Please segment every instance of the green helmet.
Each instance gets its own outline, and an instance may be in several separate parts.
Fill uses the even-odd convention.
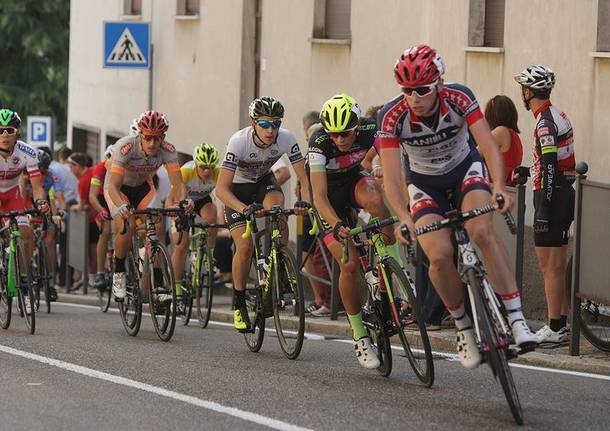
[[[347,94],[338,94],[325,102],[320,113],[320,120],[325,130],[332,133],[337,133],[357,127],[361,111],[354,98]]]
[[[0,109],[0,126],[12,126],[10,127],[20,128],[21,124],[21,119],[17,113],[17,112],[13,111],[9,109]]]
[[[217,149],[213,146],[207,143],[203,143],[194,147],[193,157],[195,164],[199,166],[216,166],[219,160],[218,153]]]

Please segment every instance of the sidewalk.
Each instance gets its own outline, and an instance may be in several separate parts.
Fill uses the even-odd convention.
[[[515,361],[519,363],[551,368],[606,375],[610,375],[610,353],[601,352],[589,344],[585,339],[581,336],[581,356],[568,356],[568,345],[556,348],[539,348],[535,351],[521,356]],[[346,338],[351,336],[351,330],[345,317],[340,317],[335,321],[324,318],[314,318],[308,317],[306,320],[305,331],[322,335]],[[451,353],[456,353],[455,331],[451,329],[444,329],[428,333],[431,344],[433,350]],[[211,316],[211,320],[227,322],[232,322],[233,314],[230,305],[230,296],[215,293],[214,302]],[[80,293],[58,293],[58,302],[75,303],[96,306],[98,305],[96,293],[90,289],[90,293],[85,296]],[[543,322],[529,321],[535,330],[542,326]],[[116,303],[111,302],[111,307],[116,307]],[[415,331],[412,335],[418,335]]]

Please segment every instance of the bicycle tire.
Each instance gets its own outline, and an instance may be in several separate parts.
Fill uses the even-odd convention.
[[[23,239],[19,238],[16,241],[16,261],[15,263],[17,284],[19,295],[19,301],[21,306],[22,314],[25,320],[26,326],[29,330],[30,334],[34,334],[36,327],[35,310],[34,303],[35,297],[30,270],[21,271],[21,262],[28,262],[24,249]],[[29,315],[25,312],[25,301],[29,301],[31,311]],[[24,293],[24,285],[27,292],[27,297]]]
[[[185,276],[185,280],[183,285],[182,294],[182,299],[184,303],[184,314],[180,316],[181,319],[184,326],[187,326],[190,322],[192,314],[194,300],[193,297],[193,289],[191,286],[191,276],[187,273]]]
[[[473,292],[474,301],[480,333],[482,338],[482,342],[488,345],[480,347],[488,364],[492,370],[492,373],[499,379],[508,404],[514,419],[518,425],[523,425],[523,414],[515,384],[509,367],[506,353],[507,353],[508,344],[504,347],[499,346],[496,327],[492,322],[486,300],[478,277],[473,269],[469,269],[466,273],[467,280]]]
[[[610,304],[604,304],[593,301],[581,299],[580,308],[580,313],[581,331],[584,336],[592,345],[598,349],[606,352],[610,352]],[[573,257],[569,258],[566,274],[566,284],[568,291],[568,297],[571,297],[572,275],[572,267]],[[600,307],[602,310],[600,313]]]
[[[6,272],[3,267],[1,272],[0,270],[0,327],[3,329],[8,329],[10,325],[12,312],[12,298],[8,296],[7,276]],[[1,257],[4,263],[4,260],[3,252]]]
[[[377,349],[377,356],[380,362],[380,366],[376,369],[382,376],[386,377],[391,374],[393,363],[390,339],[383,323],[383,318],[377,304],[373,304],[367,312],[363,310],[363,321],[371,339],[371,343]]]
[[[398,328],[398,334],[404,351],[415,374],[420,381],[427,387],[431,387],[434,382],[434,366],[431,346],[425,325],[421,310],[422,310],[420,296],[415,294],[415,286],[411,286],[403,270],[393,257],[386,257],[381,261],[390,285],[385,288],[391,290],[395,303],[393,308],[396,312],[393,321],[396,327],[396,315],[399,316],[400,323]],[[408,317],[401,313],[404,303],[402,302],[406,298],[411,308],[411,314],[415,324],[419,333],[419,345],[415,352],[413,346],[418,338],[413,336],[414,331],[407,330]],[[423,354],[423,358],[417,358]]]
[[[263,314],[262,293],[262,289],[259,284],[256,273],[255,260],[251,260],[251,269],[248,276],[246,290],[245,289],[246,305],[248,312],[248,316],[252,326],[251,331],[243,334],[246,343],[250,351],[257,352],[261,349],[264,340],[266,321]]]
[[[38,251],[38,278],[39,276],[37,291],[43,290],[45,295],[45,301],[48,315],[51,311],[51,302],[50,297],[51,295],[50,290],[51,288],[50,283],[50,279],[48,271],[48,261],[47,256],[46,245],[43,241]],[[39,293],[38,295],[38,301],[39,299]]]
[[[157,335],[162,341],[167,342],[172,338],[175,329],[176,319],[176,297],[174,275],[168,253],[164,245],[160,243],[152,244],[151,250],[150,269],[149,273],[151,289],[149,307],[154,329]],[[154,270],[155,266],[161,268],[162,280],[159,286],[171,286],[167,291],[172,299],[161,304],[159,300],[159,295],[154,292],[155,283],[156,285]]]
[[[98,288],[98,304],[102,312],[107,312],[109,308],[112,294],[111,293],[112,277],[112,273],[110,269],[106,267],[104,274],[104,283],[103,287]]]
[[[129,336],[136,336],[140,329],[142,318],[142,298],[140,284],[141,275],[137,266],[132,248],[129,252],[125,262],[126,276],[126,286],[127,294],[123,301],[118,302],[119,310],[124,328]]]
[[[202,256],[202,260],[199,266],[199,285],[196,290],[196,304],[198,319],[201,327],[206,328],[210,319],[213,300],[213,286],[214,270],[212,258],[209,248],[203,245]]]
[[[293,360],[297,358],[301,351],[304,339],[305,321],[304,298],[302,278],[297,268],[296,260],[291,251],[284,247],[277,249],[277,264],[274,268],[271,283],[274,321],[280,347],[287,358]],[[285,310],[286,317],[282,320],[282,315]],[[292,327],[293,331],[286,331]],[[297,332],[293,336],[292,332]],[[294,342],[289,341],[294,339]]]

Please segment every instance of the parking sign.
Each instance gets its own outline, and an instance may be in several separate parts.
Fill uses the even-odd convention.
[[[52,117],[46,116],[27,116],[28,130],[28,143],[36,147],[43,146],[48,146],[50,149],[52,142]]]

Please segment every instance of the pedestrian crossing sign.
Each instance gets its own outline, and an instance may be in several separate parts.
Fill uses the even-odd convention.
[[[103,64],[105,68],[149,68],[150,40],[150,23],[118,22],[104,22],[104,60]]]

